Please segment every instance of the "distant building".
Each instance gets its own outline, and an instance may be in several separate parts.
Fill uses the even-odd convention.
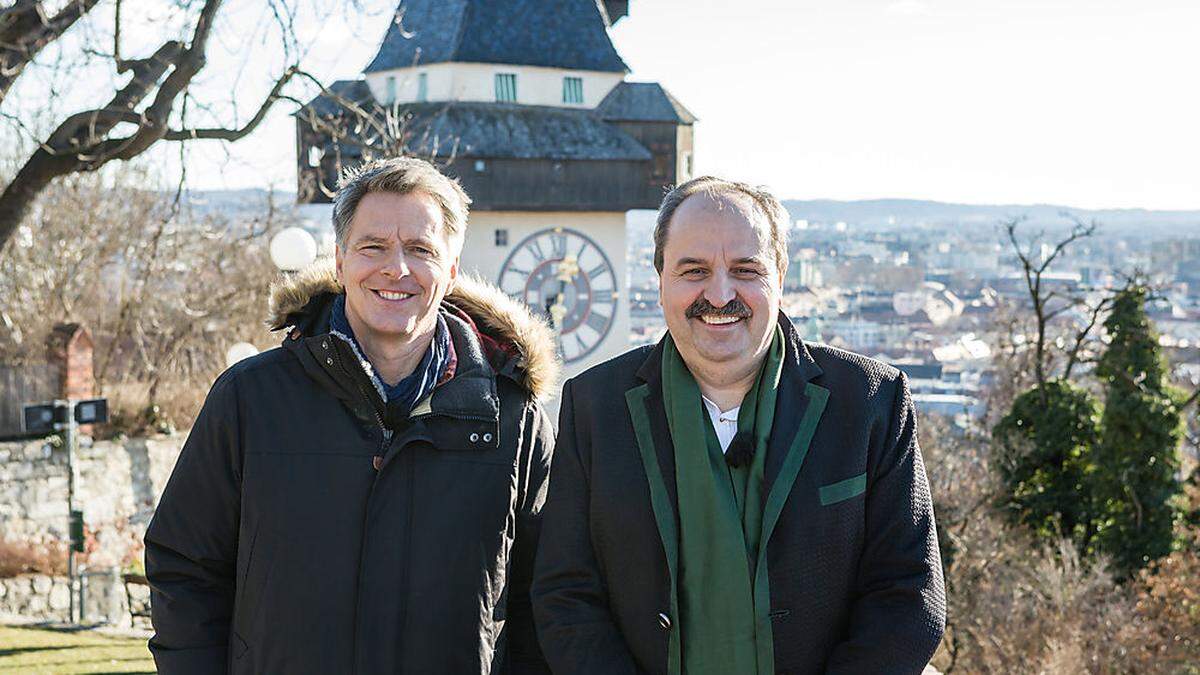
[[[659,84],[626,82],[629,69],[616,51],[607,32],[610,25],[630,13],[628,1],[564,0],[405,0],[361,79],[336,82],[330,89],[336,96],[317,97],[296,115],[300,202],[313,205],[328,204],[340,166],[356,164],[374,145],[370,130],[363,130],[350,142],[319,131],[312,117],[328,121],[347,115],[344,100],[372,110],[392,109],[411,137],[405,147],[413,155],[443,158],[446,173],[458,178],[474,201],[462,259],[463,269],[484,276],[555,324],[568,375],[627,349],[630,330],[626,261],[626,211],[657,208],[666,188],[691,177],[694,116]]]

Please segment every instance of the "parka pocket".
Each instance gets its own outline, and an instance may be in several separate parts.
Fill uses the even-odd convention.
[[[252,536],[245,569],[239,579],[235,594],[235,608],[233,620],[233,632],[244,645],[248,645],[242,636],[254,636],[263,611],[265,593],[270,576],[273,560],[271,541],[275,539],[268,528],[259,525]]]

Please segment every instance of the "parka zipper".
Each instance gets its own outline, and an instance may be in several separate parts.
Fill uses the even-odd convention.
[[[367,534],[370,518],[370,511],[375,489],[380,479],[383,457],[385,457],[392,437],[375,405],[358,380],[351,375],[360,394],[374,415],[381,437],[378,453],[371,459],[375,473],[366,499],[366,512],[363,519],[356,586],[355,609],[353,624],[353,636],[352,640],[353,652],[352,674],[359,672],[360,661],[359,626],[361,614],[362,587],[366,554]],[[330,350],[336,367],[344,371],[336,346]]]
[[[353,628],[353,643],[354,649],[352,675],[360,672],[359,622],[361,614],[362,588],[366,555],[367,532],[370,518],[370,506],[382,472],[383,464],[395,435],[386,426],[370,395],[359,381],[351,375],[360,394],[371,409],[381,433],[380,453],[371,460],[376,471],[367,498],[367,509],[362,526],[363,536],[360,547]],[[408,500],[408,513],[402,550],[407,551],[411,543],[411,533],[413,525],[413,471],[404,473],[404,490]],[[495,417],[454,413],[450,414],[432,412],[410,417],[413,422],[436,416],[447,416],[457,419],[482,422],[493,421]],[[400,588],[402,594],[407,592],[409,581],[408,555],[404,557],[400,573]],[[407,602],[401,603],[399,621],[402,636],[407,618]],[[335,366],[345,371],[335,348],[331,350]]]

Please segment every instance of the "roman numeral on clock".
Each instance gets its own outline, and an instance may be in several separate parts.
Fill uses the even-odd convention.
[[[555,234],[551,236],[551,240],[554,258],[561,258],[566,255],[567,247],[567,236],[564,234]]]
[[[586,320],[587,325],[598,333],[603,335],[608,324],[610,317],[598,313],[593,311],[588,316]]]

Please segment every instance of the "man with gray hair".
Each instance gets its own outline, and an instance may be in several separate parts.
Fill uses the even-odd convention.
[[[895,368],[857,354],[802,341],[780,306],[787,264],[786,213],[778,200],[760,188],[704,176],[674,188],[663,200],[654,236],[660,295],[668,332],[658,344],[633,350],[567,381],[561,402],[559,432],[533,590],[540,643],[553,672],[575,675],[755,675],[825,673],[921,673],[945,629],[945,598],[929,488],[917,442],[914,407],[904,375]]]
[[[234,365],[217,379],[192,429],[146,534],[146,568],[152,591],[153,654],[161,674],[266,673],[435,673],[485,675],[547,672],[534,633],[529,590],[553,442],[553,431],[539,400],[554,388],[557,364],[552,333],[525,308],[496,289],[458,273],[470,199],[457,184],[425,161],[401,158],[370,162],[345,177],[334,204],[335,257],[282,281],[272,289],[269,325],[288,330],[282,346]]]

